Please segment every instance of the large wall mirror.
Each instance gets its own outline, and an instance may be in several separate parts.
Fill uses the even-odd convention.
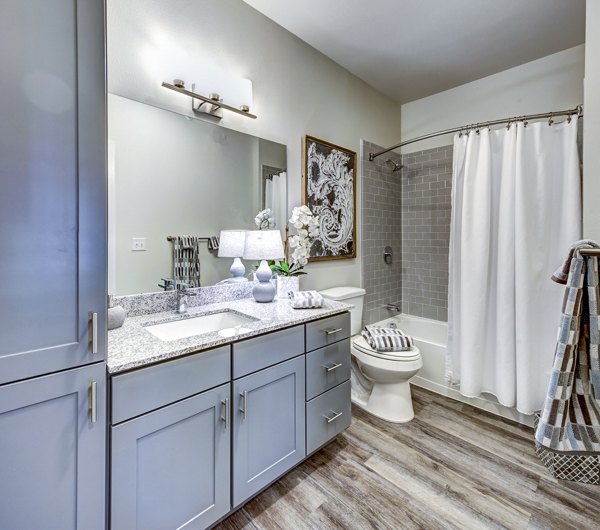
[[[169,236],[219,237],[220,231],[228,229],[255,229],[254,218],[259,209],[272,208],[275,226],[284,233],[287,219],[286,146],[228,129],[201,119],[195,119],[115,95],[109,94],[108,101],[109,176],[109,292],[120,295],[159,291],[164,278],[174,278],[173,242],[169,240]],[[205,239],[198,242],[198,256],[201,286],[214,285],[230,276],[231,258],[220,258]],[[246,264],[248,272],[253,264]]]

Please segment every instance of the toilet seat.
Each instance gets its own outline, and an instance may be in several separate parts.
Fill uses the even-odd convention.
[[[418,360],[421,356],[419,348],[415,346],[409,350],[392,352],[378,352],[370,347],[364,337],[358,335],[352,339],[352,346],[362,353],[376,358],[399,362],[410,362]]]

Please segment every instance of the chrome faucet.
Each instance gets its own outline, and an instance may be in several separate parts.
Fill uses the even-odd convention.
[[[195,296],[199,293],[194,292],[190,292],[187,285],[183,283],[177,283],[176,295],[177,305],[176,312],[179,314],[186,314],[188,311],[189,296]]]
[[[398,312],[398,313],[402,312],[402,310],[400,306],[396,304],[386,303],[388,304],[384,304],[382,307],[390,311]]]

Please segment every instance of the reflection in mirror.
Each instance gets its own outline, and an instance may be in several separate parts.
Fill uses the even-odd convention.
[[[285,235],[287,208],[286,146],[228,129],[200,119],[194,119],[111,94],[108,98],[109,177],[109,293],[121,295],[155,291],[173,287],[172,279],[176,277],[190,285],[212,285],[231,277],[232,257],[219,257],[219,238],[221,230],[242,229],[255,229],[254,218],[258,211],[270,207],[275,225]],[[250,273],[255,263],[246,263],[246,273]]]

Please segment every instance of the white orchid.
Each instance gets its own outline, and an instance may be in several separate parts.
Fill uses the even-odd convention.
[[[283,261],[271,265],[272,270],[277,274],[281,275],[290,276],[301,274],[305,274],[302,270],[308,263],[310,255],[310,250],[313,240],[320,234],[319,225],[319,218],[313,214],[308,206],[305,205],[293,208],[289,223],[296,230],[296,234],[288,236],[287,240],[287,244],[292,251],[289,262]],[[259,216],[268,210],[264,210],[257,215],[255,221],[260,228]],[[272,216],[270,210],[266,217]]]
[[[258,212],[258,213],[255,217],[255,225],[261,230],[267,230],[275,226],[275,221],[270,208],[268,208]]]

